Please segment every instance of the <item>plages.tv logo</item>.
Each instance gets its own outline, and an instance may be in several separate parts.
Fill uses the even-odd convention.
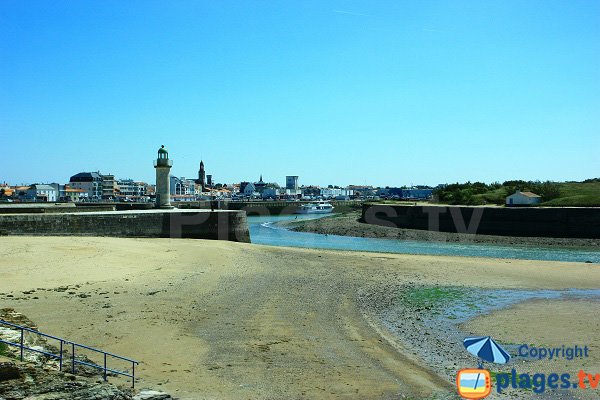
[[[480,399],[488,396],[491,391],[491,379],[489,371],[482,369],[463,369],[458,372],[456,381],[459,395],[464,398],[469,399]]]
[[[510,360],[510,355],[489,336],[483,337],[473,337],[464,339],[463,344],[467,351],[477,357],[479,361],[478,369],[463,369],[458,372],[456,380],[458,393],[462,398],[475,400],[487,397],[491,392],[492,385],[490,372],[483,368],[483,361],[500,364],[504,364]]]

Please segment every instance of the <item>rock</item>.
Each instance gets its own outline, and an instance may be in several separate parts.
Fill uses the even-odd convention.
[[[172,398],[169,394],[162,392],[152,390],[144,389],[132,398],[134,399],[132,400],[171,400]]]
[[[20,371],[18,368],[15,363],[9,362],[2,362],[4,363],[0,363],[0,381],[4,381],[13,379],[17,379],[21,377]]]
[[[132,396],[129,389],[121,389],[110,383],[103,382],[99,384],[88,378],[74,376],[56,371],[9,363],[1,363],[0,367],[1,375],[5,377],[12,376],[11,380],[0,379],[0,399],[21,399],[50,400],[131,400]]]

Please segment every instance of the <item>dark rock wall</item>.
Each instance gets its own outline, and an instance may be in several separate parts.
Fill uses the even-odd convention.
[[[415,206],[364,204],[362,211],[363,221],[367,223],[402,228],[448,232],[467,233],[490,235],[513,236],[571,238],[600,238],[600,208],[514,208],[492,207],[440,206]]]

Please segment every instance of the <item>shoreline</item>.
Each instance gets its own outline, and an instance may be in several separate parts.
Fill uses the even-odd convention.
[[[293,231],[344,236],[374,238],[392,240],[403,240],[460,243],[510,245],[538,247],[553,247],[588,250],[600,250],[600,239],[570,238],[524,237],[468,234],[428,231],[412,229],[389,227],[364,223],[359,221],[361,213],[356,211],[347,213],[329,215],[321,218],[299,221],[282,221],[275,224]]]
[[[555,290],[600,288],[600,270],[597,265],[581,263],[357,252],[267,246],[223,241],[84,237],[1,237],[0,244],[0,303],[26,315],[44,332],[143,361],[138,371],[144,385],[159,387],[183,399],[218,398],[328,398],[349,397],[372,398],[407,397],[454,397],[453,370],[436,371],[427,360],[428,347],[415,353],[379,318],[398,287],[457,287],[466,290]],[[595,320],[581,320],[578,332],[596,332]],[[556,325],[568,325],[570,314],[555,319]],[[436,339],[456,346],[454,339],[441,336]],[[428,315],[431,310],[418,310]]]

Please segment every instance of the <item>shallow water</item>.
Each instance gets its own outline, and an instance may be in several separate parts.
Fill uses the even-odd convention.
[[[479,360],[464,349],[463,340],[467,337],[474,336],[472,332],[463,331],[463,323],[480,316],[527,301],[540,299],[549,300],[584,300],[600,302],[600,289],[533,290],[511,289],[490,289],[455,287],[435,287],[447,294],[440,297],[427,298],[421,291],[431,287],[413,287],[398,288],[399,295],[382,310],[376,312],[376,316],[383,325],[398,338],[409,351],[416,354],[441,376],[454,377],[457,369],[468,367],[475,368]],[[486,363],[489,369],[506,372],[517,365],[519,369],[525,369],[524,363],[532,363],[536,360],[517,357],[520,344],[510,343],[500,344],[514,359],[510,364],[502,365]],[[484,335],[495,337],[496,332],[485,332]],[[414,299],[409,293],[416,293]],[[521,398],[529,398],[526,393]],[[567,345],[570,338],[565,338]],[[506,398],[515,398],[512,395]]]
[[[252,243],[276,246],[283,246],[328,249],[397,253],[435,255],[468,256],[515,259],[543,260],[581,262],[590,261],[594,263],[600,263],[600,251],[594,251],[575,249],[507,245],[438,242],[368,238],[331,235],[303,232],[296,232],[277,225],[276,222],[293,220],[322,218],[322,215],[287,215],[285,216],[252,216],[248,217],[250,233]]]

